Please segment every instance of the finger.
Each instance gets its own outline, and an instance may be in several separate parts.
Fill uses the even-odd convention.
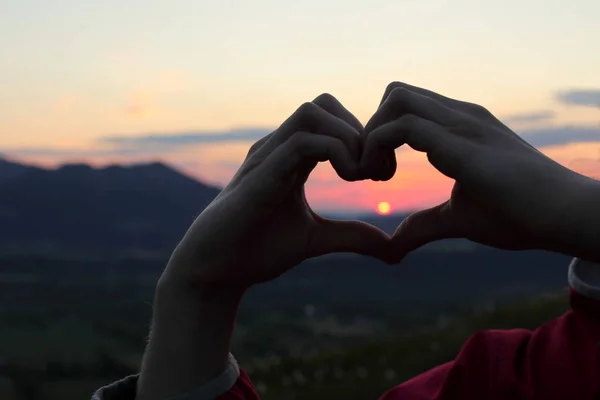
[[[449,200],[440,205],[413,213],[403,220],[392,237],[391,244],[391,261],[398,263],[410,252],[417,249],[422,246],[434,241],[451,238],[462,237],[452,223],[449,205]]]
[[[307,246],[307,257],[315,257],[327,254],[339,252],[348,252],[377,258],[385,262],[389,262],[389,244],[390,237],[383,231],[371,225],[361,221],[338,221],[325,219],[316,215],[316,222],[310,236],[310,240]]]
[[[447,97],[432,91],[402,82],[392,82],[387,86],[381,101],[380,107],[395,88],[403,88],[408,90],[436,100],[450,108],[451,108],[465,112],[471,112],[475,110],[482,109],[482,107],[475,104]]]
[[[327,93],[323,93],[313,100],[313,103],[319,106],[326,111],[340,119],[350,125],[360,133],[362,132],[364,128],[360,121],[338,101],[335,97]]]
[[[246,158],[250,157],[255,153],[270,139],[273,134],[273,132],[271,132],[260,139],[251,146],[248,151]]]
[[[274,150],[254,171],[260,178],[256,186],[259,191],[266,194],[279,191],[281,183],[287,183],[294,174],[303,173],[307,164],[329,161],[340,177],[347,180],[356,180],[358,176],[358,164],[352,157],[349,150],[341,140],[334,137],[303,132],[298,132],[283,144]]]
[[[399,88],[408,90],[436,100],[441,103],[450,108],[461,112],[467,115],[481,118],[483,117],[500,122],[493,114],[484,107],[480,105],[447,97],[429,90],[401,82],[393,82],[387,86],[387,87],[380,103],[380,107],[395,89]],[[515,135],[519,141],[534,149],[536,148],[530,144],[518,135]],[[371,129],[368,123],[367,126]]]
[[[393,148],[378,146],[367,138],[363,147],[363,153],[361,156],[361,160],[365,160],[359,163],[359,172],[361,179],[370,179],[374,181],[388,181],[395,175],[397,168],[397,163],[395,151]],[[364,150],[367,142],[371,142],[371,147],[368,154],[367,156]]]
[[[436,100],[418,93],[414,92],[402,87],[399,87],[392,90],[387,98],[368,122],[365,128],[365,132],[370,132],[382,125],[398,118],[406,114],[412,114],[432,121],[445,126],[451,126],[456,124],[463,114],[459,113]]]
[[[369,178],[375,181],[387,181],[391,179],[395,174],[397,169],[397,163],[395,151],[393,149],[383,148],[379,148],[377,152],[378,154],[376,157],[376,167],[373,169],[371,174],[363,175],[361,169],[361,176],[364,178]]]
[[[349,150],[356,161],[359,158],[361,145],[358,131],[346,122],[326,111],[318,105],[311,102],[305,103],[275,131],[271,138],[267,141],[259,151],[264,156],[275,150],[279,146],[283,144],[297,132],[302,131],[323,135],[327,135],[337,138],[343,142]]]
[[[473,147],[465,140],[452,134],[441,126],[431,121],[411,114],[407,114],[398,119],[385,124],[370,132],[364,147],[359,167],[362,174],[370,175],[377,172],[378,162],[382,149],[394,149],[406,143],[415,150],[427,153],[428,158],[432,165],[446,176],[456,179],[460,173],[460,168],[464,165]]]
[[[385,103],[395,89],[404,89],[433,99],[452,109],[464,112],[471,112],[478,111],[483,108],[474,104],[453,99],[439,94],[432,91],[400,82],[393,82],[388,85],[380,102],[379,109]],[[382,149],[377,156],[378,162],[373,161],[372,171],[368,177],[374,180],[386,181],[390,179],[394,176],[397,166],[395,155],[392,151],[388,150]],[[373,122],[374,116],[367,125],[368,130],[373,129],[380,123],[376,121]],[[367,132],[366,128],[363,132]]]
[[[326,111],[347,123],[358,131],[360,141],[364,140],[363,135],[364,128],[361,122],[349,111],[333,96],[327,93],[323,93],[313,100],[313,103],[321,107]],[[305,175],[307,179],[311,171],[307,171]],[[361,151],[359,151],[358,158],[360,155]],[[360,149],[362,149],[362,145],[361,143]],[[395,157],[393,161],[395,162]]]
[[[396,155],[394,149],[380,148],[376,157],[376,158],[372,160],[370,173],[366,173],[366,171],[361,171],[363,178],[367,178],[376,181],[386,181],[391,179],[395,174],[397,167]],[[380,102],[380,106],[390,94],[391,90],[391,85],[388,85],[381,101]],[[368,136],[367,132],[363,129],[361,134],[363,149]]]
[[[239,180],[261,162],[253,157],[271,137],[274,133],[270,133],[260,139],[256,142],[250,147],[242,165],[236,172],[230,181],[229,186],[236,186]]]

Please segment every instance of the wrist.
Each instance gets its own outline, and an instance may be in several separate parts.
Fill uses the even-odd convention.
[[[156,290],[151,331],[149,337],[149,342],[144,357],[138,390],[141,395],[140,399],[166,398],[182,394],[206,384],[224,371],[227,365],[233,331],[238,308],[244,291],[236,288],[199,287],[188,282],[161,278]]]
[[[555,197],[562,199],[552,216],[552,222],[551,237],[547,239],[548,246],[544,249],[562,253],[595,262],[600,262],[600,182],[577,173],[575,178],[571,181],[564,191]]]
[[[155,294],[155,307],[159,306],[170,308],[172,303],[177,303],[178,306],[193,307],[205,312],[212,311],[221,311],[226,313],[238,307],[245,292],[247,287],[239,285],[214,284],[199,282],[195,280],[164,273],[157,283]]]

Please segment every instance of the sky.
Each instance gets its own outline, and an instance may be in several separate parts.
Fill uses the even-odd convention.
[[[275,0],[143,0],[0,0],[0,154],[9,159],[53,167],[64,163],[85,162],[98,166],[161,160],[204,182],[225,185],[243,160],[251,143],[274,129],[303,103],[324,92],[333,94],[364,123],[376,109],[388,82],[403,81],[452,97],[482,105],[549,156],[581,173],[600,178],[600,4],[599,0],[508,0],[500,1],[300,0],[294,2]],[[398,150],[398,173],[388,182],[347,183],[340,180],[328,165],[318,166],[307,184],[308,201],[318,210],[373,210],[380,201],[389,202],[393,211],[422,208],[446,200],[453,182],[435,171],[423,155],[404,148]]]

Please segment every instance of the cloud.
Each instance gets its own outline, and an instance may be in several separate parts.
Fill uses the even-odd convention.
[[[156,149],[152,150],[145,149],[125,148],[93,149],[68,149],[37,147],[22,147],[20,148],[7,149],[3,150],[4,154],[28,157],[50,157],[63,158],[82,157],[123,156],[146,155],[155,155],[158,151]]]
[[[100,143],[113,145],[115,151],[130,151],[136,153],[152,150],[157,151],[165,151],[184,146],[226,142],[243,141],[254,142],[272,130],[264,128],[249,128],[223,131],[190,132],[174,133],[162,133],[130,137],[118,136],[101,138]],[[524,130],[520,132],[521,136],[536,147],[551,146],[579,142],[600,142],[600,129],[593,126],[562,126],[556,127]],[[529,118],[529,121],[542,119],[542,112],[538,112],[538,117],[533,113],[529,115],[523,114],[517,117],[523,121]]]
[[[556,127],[544,128],[532,130],[521,131],[519,135],[531,144],[538,148],[552,146],[562,145],[572,143],[577,143],[600,142],[600,128],[591,126],[564,126],[560,127]]]
[[[551,110],[542,110],[534,112],[526,113],[510,115],[501,119],[508,124],[515,123],[523,123],[546,122],[551,119],[555,116],[555,112]]]
[[[570,105],[574,105],[592,107],[600,107],[600,89],[570,89],[572,90],[567,90],[557,93],[556,97],[559,102],[563,104]]]
[[[163,133],[147,134],[135,137],[123,136],[110,136],[97,139],[97,146],[85,149],[69,149],[38,147],[26,147],[7,149],[1,149],[0,153],[25,157],[85,158],[90,157],[125,156],[154,156],[168,153],[187,146],[202,145],[229,142],[254,142],[274,130],[266,128],[250,128],[246,129],[236,129],[220,131],[207,131]]]
[[[258,128],[249,128],[245,129],[236,129],[221,131],[212,131],[161,133],[143,135],[134,137],[126,136],[115,136],[100,138],[99,143],[108,144],[120,148],[159,148],[163,149],[190,145],[240,141],[256,141],[272,131],[272,129]]]
[[[249,128],[220,131],[208,131],[148,134],[134,137],[122,136],[105,137],[98,139],[99,146],[83,149],[68,149],[37,147],[31,147],[7,149],[0,149],[0,154],[13,155],[29,157],[53,157],[58,158],[122,156],[126,157],[137,156],[153,157],[169,153],[186,146],[203,145],[227,142],[254,142],[273,130],[265,128]],[[579,143],[600,142],[600,128],[595,126],[561,126],[546,128],[523,130],[518,133],[530,143],[538,148],[573,143]],[[224,161],[222,168],[236,168],[240,165],[233,163],[226,165],[230,161]]]

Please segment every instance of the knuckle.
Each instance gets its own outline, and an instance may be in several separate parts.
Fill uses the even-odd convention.
[[[296,112],[292,118],[292,126],[298,129],[300,128],[309,130],[313,128],[314,122],[317,118],[318,113],[321,108],[313,102],[305,102],[298,108]]]
[[[484,116],[486,116],[491,115],[490,111],[486,108],[478,104],[472,103],[467,103],[468,107],[471,111],[473,113],[477,115]]]
[[[420,122],[420,118],[413,114],[405,114],[400,117],[400,125],[405,128],[411,129],[412,128],[416,128]]]
[[[389,95],[393,90],[399,87],[402,87],[403,84],[402,83],[397,81],[393,81],[387,85],[385,92],[386,93]]]
[[[286,141],[292,153],[299,154],[306,145],[306,139],[305,135],[300,132],[294,132],[294,134]]]
[[[398,86],[392,90],[389,96],[389,100],[395,104],[402,104],[406,102],[410,93],[408,89],[406,87],[402,86]]]
[[[261,141],[258,141],[251,145],[247,153],[247,158],[253,155],[261,146]]]
[[[304,102],[298,109],[296,113],[297,116],[301,119],[303,119],[308,118],[314,114],[315,110],[318,106],[312,102]]]
[[[255,153],[269,140],[272,135],[272,133],[265,136],[257,141],[251,145],[247,153],[247,158],[251,156]]]
[[[318,96],[317,96],[313,102],[314,103],[322,107],[323,108],[327,108],[327,106],[329,106],[338,102],[336,98],[332,95],[329,93],[323,93]]]
[[[397,90],[408,90],[409,86],[405,83],[404,82],[394,81],[389,84],[386,88],[387,97],[389,97],[391,94]]]

